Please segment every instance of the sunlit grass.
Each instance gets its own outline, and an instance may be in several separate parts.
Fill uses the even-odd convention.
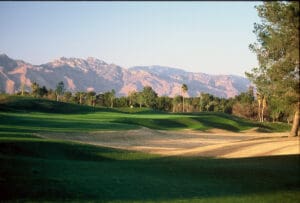
[[[260,124],[233,116],[220,113],[195,113],[175,114],[159,112],[152,112],[148,109],[140,109],[135,112],[128,112],[128,108],[123,110],[99,108],[95,111],[89,107],[83,107],[64,104],[65,109],[57,108],[57,103],[43,101],[38,110],[33,107],[39,101],[27,97],[24,105],[19,97],[8,98],[9,109],[1,107],[0,114],[0,196],[1,200],[27,201],[64,201],[81,202],[85,201],[116,202],[278,202],[297,202],[300,191],[299,163],[300,159],[298,155],[239,159],[212,159],[197,157],[165,157],[143,153],[95,146],[66,141],[38,138],[37,134],[50,133],[66,133],[69,137],[77,133],[110,130],[129,130],[144,127],[162,130],[177,130],[190,129],[203,131],[215,128],[236,132],[256,127],[272,132],[288,129],[286,124]],[[54,112],[47,112],[52,108]]]

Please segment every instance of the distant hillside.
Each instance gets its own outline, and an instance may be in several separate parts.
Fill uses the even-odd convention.
[[[90,57],[86,59],[74,58],[68,58],[62,57],[54,61],[39,65],[33,65],[20,60],[15,60],[10,58],[3,53],[0,57],[0,92],[13,93],[20,90],[23,83],[26,90],[30,92],[30,84],[34,81],[49,88],[55,89],[55,87],[59,81],[64,81],[67,91],[96,91],[97,93],[109,91],[114,88],[118,96],[126,95],[132,90],[140,91],[145,86],[149,85],[160,95],[174,96],[180,94],[181,90],[181,85],[184,83],[188,85],[189,90],[187,95],[192,96],[197,96],[202,92],[209,93],[221,97],[232,97],[247,90],[250,83],[246,78],[233,75],[212,75],[201,73],[194,73],[175,68],[159,66],[139,66],[126,69],[114,64],[110,64],[98,59]]]

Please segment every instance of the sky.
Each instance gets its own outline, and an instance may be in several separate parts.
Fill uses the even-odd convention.
[[[250,51],[248,45],[256,41],[256,37],[253,31],[254,23],[260,21],[254,6],[262,2],[122,2],[83,2],[0,2],[0,53],[6,53],[10,58],[19,59],[37,65],[49,62],[60,57],[75,57],[82,58],[93,57],[128,68],[133,66],[158,65],[178,68],[193,72],[201,72],[211,74],[234,74],[244,76],[244,71],[249,71],[258,64],[255,54]]]

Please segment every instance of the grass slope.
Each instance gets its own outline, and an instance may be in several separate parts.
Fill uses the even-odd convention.
[[[109,111],[114,111],[108,108],[98,108],[96,109],[92,107],[83,105],[71,104],[72,103],[59,102],[46,99],[36,98],[31,97],[27,96],[16,96],[0,95],[0,111],[26,112],[33,112],[56,113],[70,114],[81,113],[88,113],[96,111],[94,110]]]
[[[22,97],[1,97],[0,105],[0,200],[25,201],[79,201],[128,202],[250,202],[296,202],[300,195],[299,156],[285,156],[237,159],[213,159],[181,157],[165,157],[135,152],[98,147],[63,141],[43,139],[35,137],[35,133],[52,132],[65,132],[69,133],[105,130],[121,130],[134,129],[143,126],[158,129],[171,130],[188,128],[198,130],[207,130],[211,128],[217,128],[238,131],[255,127],[259,127],[270,130],[284,130],[287,126],[265,126],[225,114],[208,113],[192,114],[170,114],[158,112],[151,112],[148,108],[138,112],[130,112],[126,109],[116,110],[88,107]]]
[[[256,200],[260,202],[296,202],[300,195],[299,162],[299,156],[285,156],[239,159],[209,159],[199,158],[163,157],[135,152],[123,151],[59,141],[21,138],[1,140],[0,145],[0,176],[1,200],[60,201],[64,200],[75,201],[109,201],[116,202],[120,201],[137,202],[153,201],[170,202],[215,202],[242,202],[252,202]]]
[[[141,127],[145,127],[162,130],[178,130],[183,129],[204,130],[208,130],[212,128],[217,128],[237,132],[255,127],[259,128],[266,131],[284,131],[289,129],[289,126],[284,124],[261,124],[253,122],[223,113],[214,113],[208,112],[189,114],[175,114],[159,112],[154,112],[149,109],[135,109],[133,110],[124,108],[120,109],[99,108],[95,108],[73,104],[51,101],[43,99],[35,99],[30,97],[8,96],[2,96],[0,99],[0,127],[2,130],[2,134],[6,132],[8,134],[22,132],[22,133],[49,132],[68,132],[106,130],[122,130],[135,129]]]

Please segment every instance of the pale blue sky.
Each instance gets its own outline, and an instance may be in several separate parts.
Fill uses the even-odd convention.
[[[260,22],[254,6],[262,2],[0,2],[0,53],[5,53],[13,58],[21,59],[34,64],[45,63],[62,56],[85,58],[89,56],[95,57],[110,63],[114,63],[126,68],[138,65],[160,65],[180,68],[194,72],[201,72],[213,74],[235,74],[242,75],[257,65],[256,56],[248,50],[248,45],[257,39],[252,31],[254,22]]]

